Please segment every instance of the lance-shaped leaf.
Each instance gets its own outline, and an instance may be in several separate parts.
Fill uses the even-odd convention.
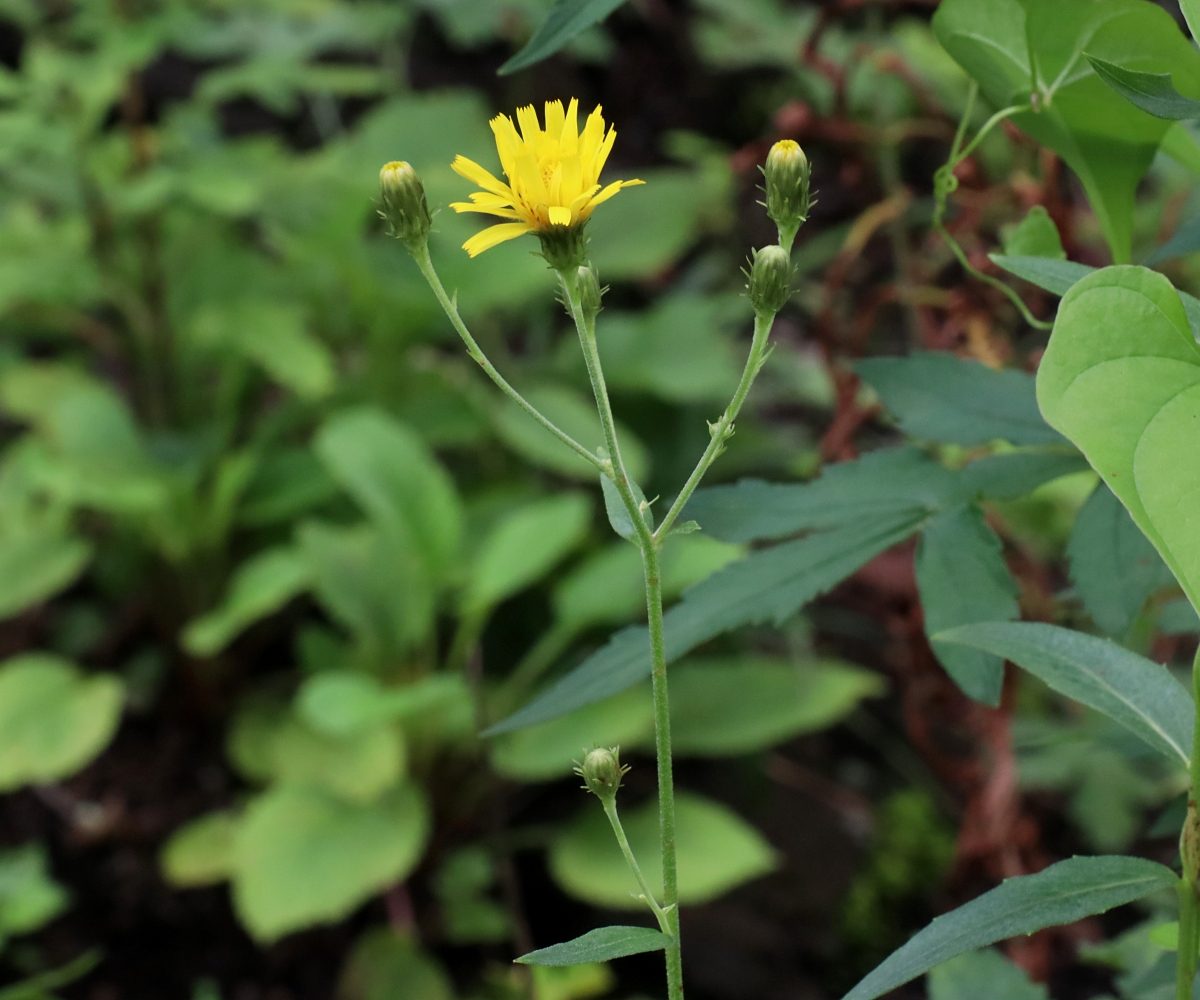
[[[1200,117],[1200,101],[1184,96],[1174,86],[1170,75],[1129,69],[1090,55],[1088,59],[1096,73],[1117,92],[1139,108],[1156,117],[1171,120],[1186,120]]]
[[[934,920],[851,990],[843,1000],[873,1000],[917,977],[950,958],[1013,937],[1030,934],[1047,927],[1067,924],[1176,886],[1179,877],[1163,865],[1133,856],[1072,857],[1037,874],[1013,878],[965,905]]]
[[[938,642],[964,645],[1004,657],[1038,677],[1055,690],[1109,716],[1177,764],[1188,765],[1193,730],[1194,706],[1189,692],[1163,666],[1124,649],[1113,642],[1044,623],[1018,622],[997,622],[963,626],[939,633]]]
[[[1200,520],[1192,515],[1200,489],[1200,467],[1195,446],[1200,419],[1200,354],[1178,294],[1165,277],[1142,267],[1108,267],[1080,281],[1064,297],[1037,379],[1038,400],[1046,420],[1076,444],[1157,549],[1195,607],[1200,607]]]
[[[515,960],[518,964],[549,966],[567,966],[609,961],[616,958],[656,951],[663,950],[668,939],[661,931],[652,928],[631,926],[609,926],[591,931],[571,940],[534,951]]]

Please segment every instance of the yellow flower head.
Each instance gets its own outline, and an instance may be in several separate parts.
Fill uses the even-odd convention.
[[[594,109],[580,131],[578,124],[578,100],[571,99],[565,111],[560,100],[546,102],[543,128],[532,105],[516,110],[520,131],[508,115],[497,115],[490,123],[507,184],[473,161],[459,154],[451,165],[456,172],[484,189],[470,194],[471,201],[452,203],[454,211],[490,214],[509,221],[489,227],[467,240],[462,247],[473,257],[498,244],[531,232],[545,236],[579,229],[596,207],[626,187],[644,183],[640,180],[617,180],[601,188],[599,177],[615,141],[616,129],[606,126],[599,106]]]

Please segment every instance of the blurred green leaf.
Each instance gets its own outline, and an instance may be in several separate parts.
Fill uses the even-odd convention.
[[[793,663],[762,658],[743,657],[724,660],[686,661],[673,669],[671,680],[672,744],[676,754],[706,756],[738,755],[762,750],[798,735],[832,726],[851,712],[863,699],[882,695],[885,686],[878,675],[838,661],[826,660]],[[648,703],[645,690],[636,691]]]
[[[92,557],[93,551],[89,544],[58,529],[47,526],[32,526],[26,525],[11,533],[0,527],[0,618],[10,617],[30,606],[51,597],[71,584],[82,572]]]
[[[1003,662],[999,657],[974,649],[941,643],[935,636],[946,629],[981,622],[1010,621],[1018,617],[1017,588],[1005,562],[1000,541],[975,505],[966,505],[940,513],[932,518],[922,533],[915,560],[915,570],[924,619],[924,629],[940,662],[961,690],[971,698],[995,707],[999,702],[1003,680]]]
[[[555,4],[524,47],[502,65],[498,71],[500,75],[507,75],[529,67],[553,55],[583,31],[602,20],[625,2],[625,0],[555,0]]]
[[[775,853],[756,831],[724,805],[686,792],[676,794],[677,845],[680,903],[685,906],[713,900],[738,885],[771,871],[776,865]],[[646,905],[635,897],[641,892],[614,839],[604,812],[589,806],[557,836],[550,846],[549,863],[552,876],[566,892],[591,904],[615,909],[640,910]],[[636,809],[622,809],[622,818],[627,837],[652,890],[660,892],[661,880],[657,805],[652,802]]]
[[[230,582],[226,595],[217,607],[188,624],[182,635],[182,643],[189,652],[197,656],[211,656],[223,649],[241,632],[257,621],[278,611],[307,588],[311,580],[310,564],[294,549],[281,547],[263,552],[241,563]]]
[[[123,703],[123,685],[114,675],[87,675],[67,661],[47,653],[26,653],[0,663],[0,791],[11,791],[27,784],[51,783],[68,777],[86,765],[109,744],[118,727]]]
[[[340,975],[334,1000],[397,1000],[400,996],[423,1000],[455,1000],[456,994],[449,978],[435,959],[407,937],[392,929],[380,928],[366,933],[357,941]]]
[[[171,885],[180,888],[200,887],[219,883],[232,877],[235,845],[241,817],[230,811],[217,811],[202,815],[174,831],[163,847],[160,856],[160,867],[164,878]]]
[[[593,505],[583,493],[564,493],[528,504],[503,519],[482,541],[470,566],[462,600],[464,611],[472,615],[481,614],[540,579],[585,539],[590,525]]]
[[[1057,227],[1043,205],[1034,205],[1020,223],[1008,228],[1003,234],[1003,253],[1007,256],[1017,257],[1026,256],[1050,259],[1065,260],[1066,256]]]
[[[929,973],[929,1000],[975,1000],[980,994],[981,984],[986,983],[988,1000],[1051,1000],[1044,986],[1032,983],[1023,971],[996,951],[990,949],[960,955],[940,965]]]
[[[238,833],[235,853],[234,904],[240,920],[258,941],[269,942],[302,928],[342,920],[373,896],[404,878],[414,867],[425,845],[429,816],[422,794],[413,786],[401,786],[374,803],[348,803],[316,788],[286,785],[263,792],[249,804]]]
[[[851,990],[843,1000],[873,1000],[954,957],[1012,937],[1029,934],[1046,927],[1068,924],[1175,886],[1179,879],[1171,870],[1155,862],[1130,856],[1076,857],[1053,865],[1038,874],[1010,878],[998,887],[932,922]]]
[[[39,929],[62,913],[68,906],[69,896],[66,890],[54,880],[49,871],[46,851],[40,843],[29,843],[0,852],[0,951],[8,937],[30,933]]]

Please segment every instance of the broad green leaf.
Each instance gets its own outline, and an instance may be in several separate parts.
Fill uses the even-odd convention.
[[[1044,207],[1040,205],[1033,205],[1020,223],[1010,227],[1003,232],[1002,241],[1004,255],[1017,257],[1026,256],[1046,259],[1065,260],[1066,256],[1057,227]]]
[[[1037,410],[1033,377],[1015,370],[993,370],[979,363],[945,353],[918,353],[905,358],[874,358],[859,362],[855,369],[876,390],[889,411],[909,436],[948,443],[971,445],[983,444],[999,439],[1016,444],[1035,445],[1059,443],[1060,439],[1044,422]]]
[[[1196,611],[1186,599],[1180,599],[1164,605],[1160,614],[1159,627],[1164,634],[1184,634],[1200,632],[1200,618]]]
[[[456,996],[451,980],[433,957],[421,949],[415,941],[391,928],[382,927],[366,932],[356,944],[339,978],[334,1000],[397,1000],[401,997],[411,997],[415,1000],[455,1000]]]
[[[381,723],[391,720],[404,722],[404,730],[414,729],[418,721],[425,720],[441,726],[447,736],[461,728],[451,720],[471,704],[471,697],[461,676],[445,674],[434,674],[393,687],[385,686],[373,676],[344,669],[326,671],[306,680],[297,695],[296,706],[298,717],[317,733],[340,739],[356,736],[378,728]]]
[[[462,518],[459,500],[450,476],[413,432],[381,411],[364,408],[337,414],[324,424],[316,439],[316,452],[333,476],[383,529],[400,534],[423,558],[425,569],[435,581],[449,570],[457,558],[462,530]]]
[[[383,722],[342,735],[331,735],[307,724],[302,717],[279,705],[249,701],[236,715],[228,737],[228,751],[237,768],[251,780],[276,782],[318,787],[349,800],[364,802],[376,799],[395,784],[404,773],[406,765],[405,744],[395,729]]]
[[[160,856],[160,868],[166,881],[174,887],[187,888],[217,884],[230,878],[233,870],[234,851],[240,818],[234,812],[218,811],[200,816],[174,831],[162,849]]]
[[[1200,88],[1200,57],[1164,9],[1141,0],[996,0],[943,0],[933,18],[934,31],[945,49],[977,80],[985,96],[997,109],[1036,100],[1036,108],[1010,119],[1037,141],[1059,153],[1081,179],[1116,261],[1127,261],[1130,257],[1134,192],[1168,129],[1168,123],[1145,114],[1111,89],[1092,70],[1082,52],[1131,69],[1170,73],[1185,92]]]
[[[589,530],[592,511],[590,500],[582,493],[563,493],[525,505],[501,520],[482,541],[471,564],[462,599],[463,609],[469,614],[481,614],[539,580],[583,541]]]
[[[1165,277],[1144,268],[1124,266],[1104,269],[1078,283],[1063,299],[1053,333],[1038,372],[1038,401],[1047,420],[1077,445],[1163,557],[1195,607],[1200,607],[1200,522],[1182,515],[1200,489],[1200,463],[1195,462],[1194,433],[1200,414],[1200,353],[1178,295]]]
[[[588,750],[596,746],[631,746],[653,741],[653,704],[647,692],[639,687],[599,702],[584,706],[566,715],[499,736],[490,744],[490,758],[495,771],[504,776],[525,781],[545,781],[569,775],[574,762],[581,760]],[[673,713],[678,717],[677,688],[672,680]]]
[[[573,479],[594,484],[596,469],[565,446],[507,398],[498,404],[494,417],[495,433],[506,445],[528,461]],[[527,399],[566,432],[588,448],[600,449],[604,439],[594,404],[589,398],[571,388],[553,384],[534,385],[523,392]],[[645,479],[649,466],[647,450],[629,430],[618,423],[617,430],[627,471],[636,480]]]
[[[66,778],[85,766],[106,747],[114,735],[120,720],[124,691],[120,680],[108,674],[84,674],[70,663],[49,653],[27,653],[0,663],[0,792],[11,791],[24,785],[50,783]]]
[[[556,966],[576,965],[597,962],[605,962],[632,955],[663,950],[668,939],[659,930],[645,927],[625,926],[610,926],[591,931],[569,941],[554,945],[531,952],[516,959],[517,963],[529,965]]]
[[[987,524],[980,509],[973,504],[943,512],[932,519],[922,533],[914,563],[926,633],[940,662],[963,692],[974,699],[992,706],[998,705],[1003,681],[1003,663],[999,657],[978,651],[941,643],[934,636],[946,629],[978,622],[1008,621],[1018,617],[1017,589],[1004,560],[1000,540]]]
[[[1108,716],[1176,763],[1187,765],[1191,753],[1194,708],[1190,694],[1164,667],[1106,640],[1043,623],[1010,622],[967,625],[938,634],[940,642],[966,645],[1009,660],[1038,677],[1055,690]]]
[[[685,792],[676,795],[677,848],[681,905],[699,904],[714,899],[738,885],[771,871],[777,863],[772,849],[753,828],[722,804]],[[549,863],[552,876],[570,894],[592,904],[617,909],[642,910],[646,905],[636,898],[640,891],[618,846],[603,811],[590,804],[558,834],[550,846]],[[631,846],[652,890],[660,893],[661,879],[657,805],[652,801],[636,809],[622,809],[622,821]]]
[[[719,756],[743,754],[762,750],[798,735],[832,726],[853,711],[864,699],[881,695],[885,687],[878,674],[834,660],[789,662],[760,658],[686,661],[673,669],[671,678],[672,744],[675,753],[682,755]],[[648,703],[645,690],[636,691]]]
[[[233,878],[235,911],[249,932],[259,941],[268,942],[305,927],[342,920],[370,898],[406,877],[418,861],[428,834],[428,811],[422,795],[415,787],[401,786],[374,803],[351,804],[312,787],[280,786],[263,793],[249,804],[237,834]]]
[[[1172,582],[1170,573],[1147,538],[1138,530],[1121,504],[1107,488],[1100,484],[1079,512],[1067,547],[1071,579],[1093,621],[1110,636],[1121,637],[1130,628],[1152,594]]]
[[[929,1000],[979,1000],[982,984],[986,983],[987,1000],[1051,1000],[1045,986],[1032,983],[1023,971],[996,951],[989,949],[960,955],[936,967],[929,975]]]
[[[82,540],[52,527],[22,525],[15,531],[0,534],[0,618],[6,618],[52,596],[69,585],[80,575],[92,556],[92,547]]]
[[[52,920],[67,908],[69,900],[68,892],[53,879],[49,871],[45,848],[39,843],[29,843],[11,849],[0,851],[0,951],[7,937],[33,932]]]
[[[934,921],[893,954],[849,992],[842,1000],[873,1000],[906,983],[955,956],[1048,927],[1070,923],[1176,886],[1178,878],[1171,870],[1158,863],[1132,856],[1076,857],[1056,864],[1035,875],[1018,876]]]
[[[211,611],[189,623],[182,636],[183,645],[192,655],[211,656],[223,649],[242,631],[260,619],[274,613],[309,587],[311,576],[309,563],[294,548],[282,547],[260,553],[240,564],[221,603]]]
[[[665,653],[669,663],[707,640],[743,625],[766,622],[782,623],[806,603],[840,582],[873,558],[917,531],[926,514],[919,512],[880,518],[868,526],[858,524],[833,530],[757,552],[732,563],[686,592],[682,600],[664,615]],[[628,627],[568,674],[545,689],[521,710],[489,729],[489,736],[551,719],[624,690],[649,677],[650,659],[647,629]]]
[[[1200,101],[1185,96],[1176,90],[1169,74],[1128,69],[1089,54],[1087,58],[1097,74],[1119,94],[1136,106],[1155,117],[1172,120],[1184,120],[1200,118]]]
[[[910,513],[936,511],[958,495],[955,475],[915,448],[903,447],[872,452],[858,459],[827,466],[819,477],[806,483],[775,484],[753,479],[700,490],[687,503],[683,516],[697,519],[705,533],[733,543],[779,538],[803,532],[845,526]]]
[[[1181,221],[1169,239],[1154,250],[1143,261],[1148,267],[1191,254],[1200,248],[1200,215],[1195,215]],[[1181,298],[1184,298],[1184,293],[1180,292]],[[1185,309],[1187,304],[1185,299]]]
[[[525,46],[501,66],[498,72],[502,75],[510,74],[536,64],[557,52],[583,31],[602,20],[626,1],[624,0],[557,0]]]

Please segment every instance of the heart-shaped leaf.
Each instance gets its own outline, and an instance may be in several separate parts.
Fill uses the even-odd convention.
[[[1038,402],[1047,421],[1075,443],[1161,554],[1195,608],[1200,606],[1200,520],[1191,515],[1200,489],[1200,462],[1196,458],[1196,433],[1200,425],[1200,349],[1193,338],[1179,296],[1165,277],[1142,267],[1108,267],[1078,282],[1064,297],[1037,379]]]

